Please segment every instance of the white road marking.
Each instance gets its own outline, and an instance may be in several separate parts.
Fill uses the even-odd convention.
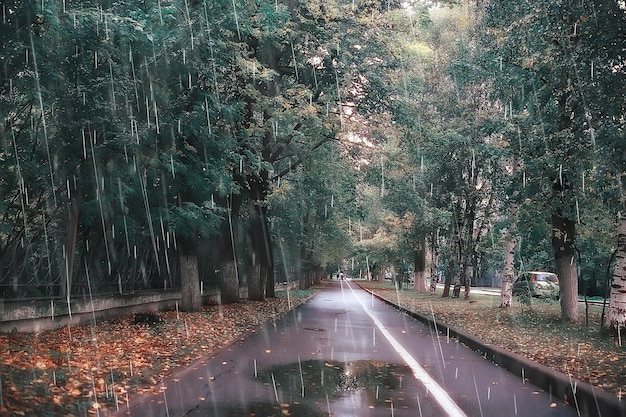
[[[439,404],[447,415],[451,417],[468,417],[442,387],[428,374],[402,345],[399,341],[395,339],[372,312],[370,312],[363,302],[359,298],[352,287],[346,281],[346,283],[361,306],[380,331],[411,369],[416,379],[421,382],[432,396]]]

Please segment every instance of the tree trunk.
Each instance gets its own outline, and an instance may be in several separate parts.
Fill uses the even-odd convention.
[[[431,294],[435,294],[437,286],[438,276],[438,266],[437,268],[438,260],[438,251],[437,238],[438,232],[432,234],[431,239],[431,252],[430,275],[430,288],[429,290]]]
[[[247,237],[248,245],[248,258],[247,277],[248,299],[252,301],[261,301],[265,300],[265,294],[266,286],[262,279],[262,264],[263,262],[261,252],[263,245],[263,236],[260,225],[260,219],[254,207],[254,201],[249,202],[249,212],[248,233]]]
[[[218,245],[219,269],[218,275],[220,284],[221,303],[225,304],[230,303],[234,303],[239,301],[239,276],[236,261],[234,243],[234,234],[230,218],[229,219],[229,229],[221,234]]]
[[[471,285],[472,279],[474,273],[474,269],[471,265],[467,265],[465,269],[465,274],[464,272],[465,277],[464,286],[464,299],[467,299],[466,300],[470,298]]]
[[[576,322],[578,319],[578,283],[574,253],[575,223],[558,212],[552,215],[552,244],[559,281],[561,310],[561,317],[564,322]]]
[[[419,240],[418,245],[414,253],[414,290],[421,292],[426,292],[426,246],[425,237],[420,237]]]
[[[261,282],[261,265],[257,262],[252,262],[248,267],[248,277],[247,281],[248,295],[248,299],[251,301],[263,301],[265,298],[265,286],[262,287]]]
[[[220,258],[219,275],[221,299],[221,303],[225,304],[239,302],[239,285],[236,265],[234,259],[224,259]]]
[[[618,244],[616,256],[616,263],[614,269],[613,278],[610,290],[609,307],[606,320],[606,324],[609,330],[615,332],[626,325],[626,211],[623,210],[620,215],[620,222],[618,234]]]
[[[270,270],[265,270],[266,277],[265,281],[266,289],[266,297],[269,298],[274,298],[276,297],[275,288],[275,270],[273,266]]]
[[[517,204],[512,204],[509,209],[509,213],[511,220],[511,225],[506,233],[506,237],[502,278],[501,287],[500,308],[510,308],[511,306],[513,282],[515,281],[514,265],[516,240],[514,235],[517,231],[517,218],[518,208]],[[513,169],[513,173],[516,173],[517,161],[514,161]]]
[[[65,261],[63,271],[60,282],[60,298],[69,300],[71,293],[72,281],[74,265],[74,259],[75,255],[79,224],[80,214],[77,203],[73,201],[71,205],[70,214],[68,221],[67,234],[67,243],[65,247],[64,260]]]
[[[500,301],[500,308],[511,308],[512,288],[514,280],[514,253],[516,242],[514,238],[509,234],[505,243],[504,260],[502,279]]]
[[[197,257],[195,253],[191,254],[185,254],[181,252],[179,256],[181,288],[181,301],[180,310],[182,311],[191,312],[199,310],[202,305],[202,300],[200,290],[198,266]]]
[[[454,277],[456,273],[455,270],[454,260],[450,259],[448,263],[448,270],[446,271],[444,283],[444,289],[442,295],[442,297],[450,297],[450,288],[452,284],[453,280]]]

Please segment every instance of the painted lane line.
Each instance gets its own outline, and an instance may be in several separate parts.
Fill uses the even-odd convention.
[[[376,326],[383,335],[411,369],[416,379],[421,382],[427,390],[443,409],[448,416],[453,417],[468,417],[450,396],[421,366],[402,345],[398,340],[393,337],[380,321],[365,305],[360,299],[352,287],[348,283],[348,286],[363,309],[372,320]]]

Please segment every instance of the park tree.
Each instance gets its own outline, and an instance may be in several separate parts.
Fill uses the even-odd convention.
[[[518,174],[529,191],[525,197],[541,196],[542,200],[535,203],[545,207],[552,230],[552,247],[557,271],[561,285],[561,312],[564,321],[576,321],[578,317],[577,301],[578,289],[575,249],[580,209],[586,198],[592,198],[590,179],[598,177],[598,157],[606,142],[611,143],[618,137],[620,118],[615,112],[623,106],[623,93],[609,87],[622,76],[623,48],[616,39],[623,31],[624,10],[616,1],[588,3],[565,2],[549,3],[490,2],[486,21],[491,31],[493,59],[500,65],[498,79],[512,81],[502,91],[503,102],[508,102],[508,115],[517,117],[520,130],[520,144],[523,148],[523,167]]]
[[[176,16],[182,9],[176,4],[145,3],[140,7],[124,3],[109,5],[84,3],[71,8],[49,3],[44,10],[35,2],[19,2],[10,12],[8,27],[16,29],[6,37],[16,54],[7,56],[4,67],[8,91],[2,106],[27,109],[29,113],[8,111],[4,125],[7,138],[13,137],[15,146],[8,148],[21,176],[25,160],[36,161],[41,169],[31,166],[28,173],[44,172],[28,183],[31,188],[39,187],[37,215],[24,220],[39,238],[37,256],[48,257],[51,275],[57,267],[64,277],[52,285],[61,285],[61,295],[69,297],[91,274],[93,284],[102,288],[135,286],[134,275],[140,275],[139,286],[148,287],[159,281],[172,288],[177,281],[178,265],[186,264],[198,238],[211,235],[221,220],[214,205],[210,204],[212,194],[229,188],[229,178],[221,175],[225,163],[222,155],[230,141],[209,142],[208,97],[200,92],[202,83],[194,83],[200,71],[185,60],[185,49],[176,44]],[[194,287],[192,303],[183,302],[183,308],[198,308],[199,290]],[[74,269],[80,269],[82,280],[73,283]],[[19,50],[28,47],[30,59],[22,59]],[[174,59],[168,53],[171,43],[176,45]],[[183,299],[187,300],[192,294],[184,290]],[[184,254],[177,263],[175,253]],[[197,275],[191,278],[197,288]],[[19,237],[20,231],[7,239]],[[31,149],[30,155],[20,151]]]

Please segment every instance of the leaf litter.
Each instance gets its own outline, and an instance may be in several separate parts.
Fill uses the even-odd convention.
[[[259,302],[248,301],[236,304],[204,306],[200,311],[191,313],[168,311],[155,313],[149,323],[136,323],[136,316],[130,315],[99,321],[95,325],[84,325],[41,332],[36,334],[18,333],[0,333],[0,404],[0,416],[56,416],[95,415],[103,408],[115,409],[116,404],[125,404],[130,395],[160,389],[161,380],[176,369],[204,357],[242,338],[263,323],[277,319],[309,298],[316,290],[291,291],[289,295],[279,292],[277,298]]]
[[[499,307],[500,297],[489,295],[471,295],[470,300],[464,300],[463,296],[459,298],[441,297],[441,291],[434,295],[408,290],[396,291],[392,284],[371,281],[360,283],[378,295],[409,310],[427,315],[448,326],[474,336],[483,341],[542,364],[621,398],[626,390],[626,347],[619,345],[618,339],[602,332],[600,327],[602,305],[589,305],[589,326],[586,325],[584,304],[579,303],[579,319],[577,323],[565,323],[561,321],[559,301],[532,300],[531,306],[521,303],[515,296],[512,308],[504,309]]]

